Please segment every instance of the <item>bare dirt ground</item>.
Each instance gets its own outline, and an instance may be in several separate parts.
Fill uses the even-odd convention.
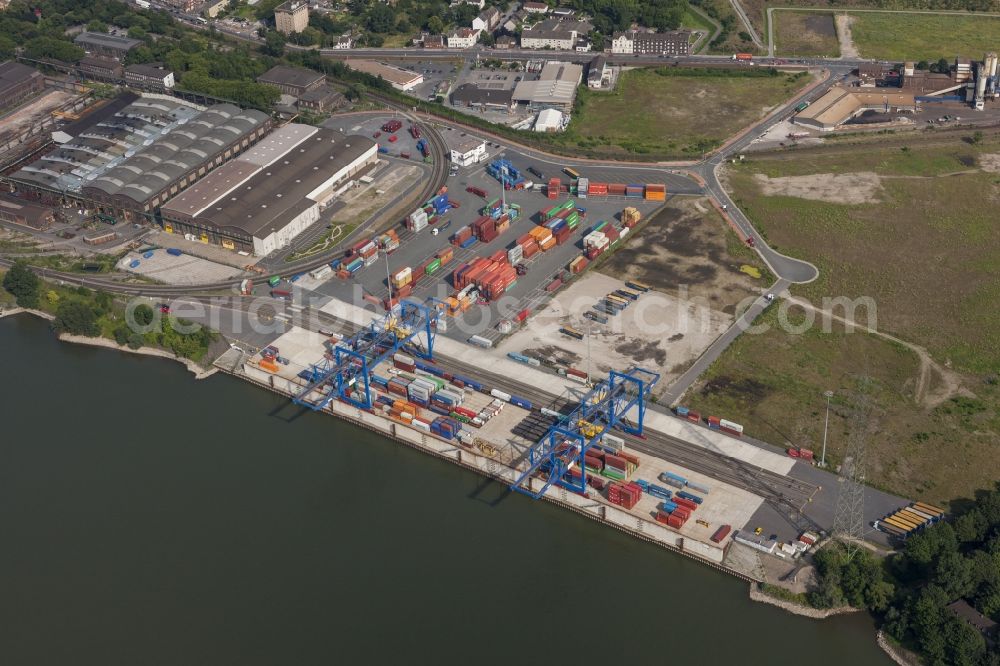
[[[75,97],[72,93],[56,90],[50,90],[37,98],[32,102],[15,110],[9,114],[0,118],[0,124],[5,132],[18,133],[26,129],[28,125],[34,124],[54,110]]]
[[[838,40],[840,44],[840,57],[844,59],[855,59],[859,57],[859,52],[853,41],[851,30],[851,25],[854,20],[853,17],[847,14],[839,14],[835,16]]]
[[[994,153],[990,154],[983,154],[979,156],[979,167],[984,171],[990,173],[1000,173],[1000,154]]]
[[[738,304],[746,298],[758,294],[765,286],[765,280],[754,280],[739,270],[745,263],[763,269],[758,257],[742,248],[713,208],[705,199],[687,198],[672,200],[656,217],[648,221],[629,242],[600,267],[601,272],[622,280],[636,279],[649,284],[653,289],[685,298],[701,299],[711,308],[733,315]]]
[[[550,302],[545,309],[532,318],[529,326],[514,334],[499,347],[502,352],[516,351],[550,364],[573,367],[592,373],[603,374],[612,369],[622,370],[634,366],[644,367],[661,373],[668,379],[702,353],[705,348],[729,326],[733,316],[711,308],[701,299],[684,299],[656,291],[644,294],[617,316],[608,316],[608,324],[601,324],[584,318],[583,314],[607,294],[625,286],[623,281],[598,273],[592,273],[576,282]],[[562,326],[570,326],[586,334],[584,340],[577,340],[559,332]],[[660,387],[664,387],[670,382],[661,380]]]
[[[764,196],[788,196],[840,204],[858,204],[876,203],[882,190],[882,183],[879,175],[873,172],[860,172],[856,173],[803,175],[772,178],[762,174],[755,174],[754,178],[761,188]]]

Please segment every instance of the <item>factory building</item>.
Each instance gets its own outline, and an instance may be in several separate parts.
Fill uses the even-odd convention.
[[[367,137],[343,134],[333,130],[298,124],[289,124],[280,128],[247,152],[219,168],[162,206],[161,214],[166,231],[238,251],[244,251],[263,256],[288,245],[293,238],[320,219],[320,212],[355,177],[369,170],[377,161],[377,144]]]
[[[54,211],[50,208],[37,205],[19,198],[4,194],[0,194],[0,222],[4,222],[33,228],[39,230],[46,230],[54,222]]]
[[[74,43],[89,55],[114,58],[119,60],[124,59],[128,52],[142,44],[141,40],[114,36],[109,34],[84,31],[74,39]]]
[[[447,133],[446,139],[450,153],[450,158],[452,163],[462,166],[469,166],[477,163],[485,159],[487,154],[486,147],[486,141],[470,137],[453,137],[454,133]]]
[[[271,85],[278,88],[282,93],[299,98],[307,92],[317,89],[325,83],[326,78],[324,74],[305,68],[278,65],[257,77],[256,82]]]
[[[17,103],[43,90],[44,86],[44,77],[37,69],[12,61],[7,61],[0,64],[0,107],[6,107]]]
[[[537,80],[519,82],[514,89],[512,97],[515,102],[527,105],[530,110],[539,110],[549,108],[565,111],[571,111],[577,88],[583,79],[583,66],[576,64],[549,60],[543,67]]]
[[[57,139],[62,142],[56,149],[9,176],[10,181],[25,197],[52,204],[68,201],[95,208],[110,221],[155,221],[156,209],[164,202],[222,163],[231,159],[259,141],[271,129],[271,119],[265,114],[255,111],[244,111],[231,104],[219,104],[206,109],[168,98],[133,96],[132,101],[109,114],[97,113],[61,130]]]

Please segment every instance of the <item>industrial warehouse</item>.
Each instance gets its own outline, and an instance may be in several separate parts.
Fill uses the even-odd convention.
[[[211,170],[255,144],[271,129],[272,121],[265,114],[227,104],[220,104],[204,109],[176,100],[147,96],[133,98],[131,102],[109,115],[98,113],[60,131],[64,140],[57,148],[11,175],[10,180],[22,196],[49,204],[93,205],[108,221],[155,222],[157,207]]]
[[[298,124],[290,124],[280,128],[244,154],[220,167],[194,185],[162,206],[161,213],[165,230],[208,243],[218,244],[228,249],[251,252],[259,257],[285,246],[302,231],[319,220],[321,208],[352,178],[365,172],[377,161],[377,147],[371,139],[361,136],[347,136],[335,131]]]

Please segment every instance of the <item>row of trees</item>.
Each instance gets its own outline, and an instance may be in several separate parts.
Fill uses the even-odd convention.
[[[634,23],[661,31],[671,30],[679,28],[688,10],[688,0],[574,0],[571,4],[574,8],[591,16],[595,28],[601,33],[607,35],[627,29]]]
[[[1000,658],[996,645],[988,646],[980,632],[958,617],[947,605],[964,599],[981,613],[1000,621],[1000,487],[979,492],[974,501],[953,502],[953,520],[932,526],[908,538],[901,553],[880,562],[863,550],[851,558],[836,544],[820,550],[815,559],[820,582],[818,589],[810,594],[810,601],[821,608],[846,604],[870,610],[883,621],[884,628],[890,635],[919,651],[929,664],[955,664],[965,666],[999,666]]]

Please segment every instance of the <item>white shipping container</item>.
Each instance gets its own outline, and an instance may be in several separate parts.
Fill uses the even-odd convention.
[[[430,424],[422,421],[416,420],[411,421],[411,425],[417,428],[426,432],[430,432]]]
[[[393,360],[401,363],[405,365],[414,365],[414,360],[411,356],[401,353],[395,353],[393,356]]]
[[[493,342],[486,338],[477,335],[473,335],[468,339],[468,343],[481,347],[486,348],[493,348]]]
[[[500,391],[497,389],[493,389],[490,391],[490,395],[500,400],[507,401],[511,400],[511,395],[507,393]]]
[[[743,426],[737,423],[729,421],[724,419],[720,419],[719,425],[723,428],[728,428],[736,432],[741,433],[743,432]]]
[[[322,279],[329,275],[333,272],[333,269],[327,264],[311,271],[310,272],[310,276],[317,280]]]

